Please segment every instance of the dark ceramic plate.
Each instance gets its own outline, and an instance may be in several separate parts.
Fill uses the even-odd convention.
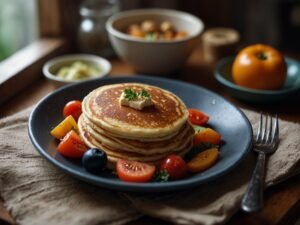
[[[231,74],[231,67],[235,57],[229,57],[221,60],[216,66],[214,74],[217,80],[232,96],[237,98],[248,102],[259,103],[271,103],[278,102],[286,100],[295,99],[299,96],[300,92],[300,64],[298,61],[285,57],[285,60],[287,64],[287,77],[284,86],[279,90],[270,91],[258,90],[242,87],[237,85],[232,81]]]
[[[50,162],[66,172],[84,181],[108,188],[126,191],[144,191],[148,192],[161,191],[169,191],[193,187],[224,175],[244,158],[251,147],[252,139],[252,129],[248,120],[241,111],[218,95],[201,87],[186,83],[167,79],[139,76],[133,77],[126,77],[106,78],[95,81],[90,81],[64,87],[54,92],[47,96],[39,102],[31,114],[29,121],[29,135],[33,144],[42,156]],[[212,167],[204,172],[190,176],[178,181],[172,181],[164,183],[157,182],[141,183],[143,184],[123,182],[119,180],[109,172],[104,172],[99,176],[91,174],[84,170],[79,160],[75,161],[64,157],[56,152],[57,143],[48,132],[63,119],[62,114],[62,110],[67,101],[77,99],[81,99],[91,91],[96,88],[103,85],[124,82],[137,82],[155,85],[168,90],[179,96],[185,103],[189,107],[200,109],[210,115],[209,125],[218,131],[222,136],[224,143],[222,147],[219,161]]]

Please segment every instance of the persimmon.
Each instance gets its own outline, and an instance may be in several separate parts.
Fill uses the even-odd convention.
[[[190,172],[194,172],[195,173],[203,171],[207,169],[215,164],[219,156],[219,152],[217,148],[210,148],[196,155],[192,160],[187,163],[187,167]]]
[[[232,68],[232,78],[234,82],[238,85],[249,88],[253,89],[264,90],[273,90],[280,89],[283,85],[286,78],[287,72],[287,67],[283,55],[277,50],[269,46],[260,44],[256,44],[247,47],[240,51],[234,61]]]
[[[218,145],[220,143],[221,139],[221,135],[214,130],[210,128],[205,128],[203,129],[194,135],[193,142],[194,146],[196,146],[201,143],[210,143],[216,145]]]

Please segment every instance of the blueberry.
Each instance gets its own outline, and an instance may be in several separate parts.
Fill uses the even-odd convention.
[[[106,166],[107,160],[107,156],[105,152],[104,151],[97,148],[92,148],[87,151],[84,154],[82,158],[82,163],[84,168],[89,172],[95,174],[99,174]]]

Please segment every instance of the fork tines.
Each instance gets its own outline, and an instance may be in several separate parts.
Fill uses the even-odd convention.
[[[276,148],[279,140],[279,125],[277,113],[274,118],[268,114],[264,116],[261,112],[260,117],[259,125],[256,137],[255,143],[257,147],[262,146],[260,147]]]

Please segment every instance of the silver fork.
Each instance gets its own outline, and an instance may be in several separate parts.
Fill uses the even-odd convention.
[[[258,152],[258,157],[255,169],[253,172],[252,177],[246,192],[242,200],[241,206],[244,211],[249,212],[257,212],[263,208],[263,191],[264,187],[265,167],[265,162],[266,154],[274,153],[277,149],[279,141],[279,126],[278,117],[276,114],[275,119],[268,115],[264,117],[261,113],[259,125],[253,150]]]

